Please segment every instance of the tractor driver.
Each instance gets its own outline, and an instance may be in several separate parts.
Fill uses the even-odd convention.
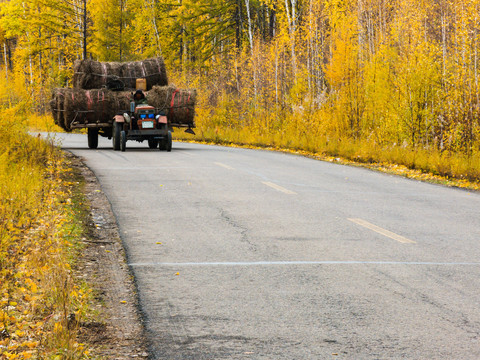
[[[142,90],[137,90],[134,95],[134,97],[135,105],[137,106],[141,104],[147,104],[147,100],[145,96],[145,95]]]

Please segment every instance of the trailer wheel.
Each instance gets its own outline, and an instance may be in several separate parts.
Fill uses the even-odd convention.
[[[154,139],[148,139],[148,145],[150,149],[156,149],[159,145],[159,141]]]
[[[171,131],[168,131],[168,133],[166,147],[167,152],[171,152],[172,148],[172,135]]]
[[[91,149],[97,149],[98,145],[98,129],[96,128],[88,128],[88,147]]]
[[[122,130],[120,134],[120,149],[123,153],[126,149],[126,132]]]
[[[122,124],[117,122],[114,122],[113,127],[113,138],[112,136],[113,149],[116,151],[120,150],[120,141],[122,126]]]

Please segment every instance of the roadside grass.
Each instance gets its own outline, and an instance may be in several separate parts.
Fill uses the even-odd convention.
[[[74,172],[59,150],[41,138],[29,136],[27,132],[31,117],[22,117],[20,108],[3,109],[0,118],[0,223],[0,359],[79,359],[88,358],[89,354],[87,346],[76,341],[80,322],[87,316],[90,292],[86,286],[74,279],[72,267],[82,246],[79,241],[83,235],[84,228],[85,209]]]
[[[442,152],[433,148],[429,149],[420,148],[414,149],[408,147],[395,145],[381,146],[373,142],[357,141],[347,138],[331,138],[313,131],[309,132],[304,128],[296,128],[285,123],[283,128],[269,131],[253,126],[230,126],[213,121],[209,116],[197,116],[196,136],[186,134],[182,131],[174,131],[174,140],[197,142],[230,146],[237,146],[275,150],[299,154],[321,160],[363,167],[414,179],[450,186],[476,190],[480,190],[480,153],[473,153],[469,155],[451,152]]]

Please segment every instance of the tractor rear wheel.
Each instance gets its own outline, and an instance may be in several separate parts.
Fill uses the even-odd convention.
[[[98,145],[98,129],[96,128],[88,128],[88,147],[91,149],[97,149]]]
[[[116,151],[120,150],[120,139],[121,135],[122,125],[121,123],[114,122],[113,127],[113,138],[112,136],[113,149]]]
[[[166,148],[167,152],[171,152],[172,148],[172,135],[171,131],[168,131],[167,141]]]

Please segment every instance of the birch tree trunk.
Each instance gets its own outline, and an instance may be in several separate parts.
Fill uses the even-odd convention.
[[[292,67],[294,78],[296,81],[297,73],[297,69],[296,50],[295,52],[296,44],[295,37],[296,33],[297,23],[297,13],[296,15],[297,0],[285,0],[285,5],[288,25],[290,41],[291,52],[292,62]]]
[[[255,59],[254,52],[253,41],[252,24],[250,12],[250,0],[245,0],[248,22],[248,35],[251,53],[251,57],[253,74],[253,81],[254,91],[255,101],[255,105],[256,107],[257,91],[257,79],[256,72],[257,72]]]

